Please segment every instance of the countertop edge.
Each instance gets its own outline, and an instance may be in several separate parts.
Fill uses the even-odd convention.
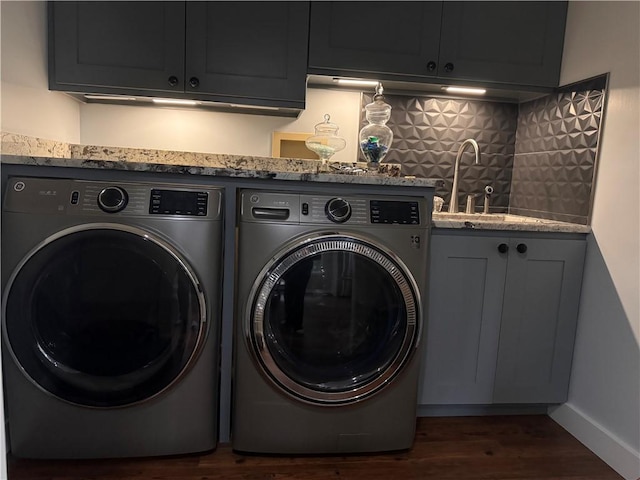
[[[439,230],[451,229],[453,230],[476,231],[509,231],[532,232],[559,233],[565,233],[588,234],[591,232],[591,227],[586,225],[574,224],[563,222],[548,221],[543,223],[498,221],[496,222],[479,222],[475,223],[471,222],[446,220],[438,220],[432,219],[432,228]]]
[[[65,167],[148,172],[153,173],[165,173],[243,178],[272,179],[294,181],[350,184],[383,185],[434,188],[442,184],[442,180],[433,178],[416,178],[396,177],[374,174],[346,174],[271,170],[267,169],[253,169],[240,166],[236,168],[182,164],[175,164],[135,161],[99,159],[65,158],[8,154],[2,153],[1,158],[1,164],[42,166]],[[257,160],[263,157],[250,157]]]

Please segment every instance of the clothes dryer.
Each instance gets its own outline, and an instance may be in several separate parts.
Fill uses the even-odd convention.
[[[306,454],[390,451],[411,448],[415,432],[420,351],[424,326],[424,299],[430,219],[427,198],[349,195],[340,197],[316,194],[247,190],[241,192],[238,238],[238,276],[236,314],[232,439],[233,448],[247,453]]]
[[[21,458],[89,458],[164,455],[211,450],[217,445],[218,381],[222,237],[222,191],[216,188],[178,184],[112,182],[10,177],[4,197],[2,217],[2,303],[3,369],[10,452]]]

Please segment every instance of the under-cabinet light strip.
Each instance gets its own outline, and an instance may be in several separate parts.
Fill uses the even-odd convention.
[[[340,85],[357,86],[377,86],[380,81],[372,80],[364,80],[350,79],[338,78],[334,78],[334,82]]]
[[[85,94],[84,97],[89,100],[93,100],[116,101],[135,101],[138,99],[135,97],[122,96],[112,95],[103,95]]]
[[[199,102],[192,100],[170,99],[162,98],[153,98],[152,101],[157,104],[180,105],[196,106]]]
[[[462,87],[448,86],[442,88],[448,93],[474,94],[475,95],[483,95],[486,93],[486,89],[478,88],[467,87]]]

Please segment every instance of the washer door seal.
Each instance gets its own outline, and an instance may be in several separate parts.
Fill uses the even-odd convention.
[[[27,377],[41,389],[67,402],[90,407],[117,407],[145,401],[166,390],[187,372],[202,345],[206,331],[206,307],[202,289],[194,273],[174,248],[158,237],[138,228],[116,224],[88,224],[67,229],[47,239],[31,251],[18,266],[9,280],[3,301],[3,335],[15,362]]]
[[[397,256],[364,238],[353,234],[325,233],[290,244],[263,269],[251,291],[245,320],[248,344],[263,373],[284,392],[306,402],[323,405],[340,405],[359,401],[376,393],[389,384],[403,369],[410,359],[419,339],[419,295],[415,281]]]

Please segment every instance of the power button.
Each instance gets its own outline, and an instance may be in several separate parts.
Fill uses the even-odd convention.
[[[24,182],[22,181],[17,181],[14,185],[14,187],[13,187],[16,192],[20,192],[24,190],[26,186]]]

